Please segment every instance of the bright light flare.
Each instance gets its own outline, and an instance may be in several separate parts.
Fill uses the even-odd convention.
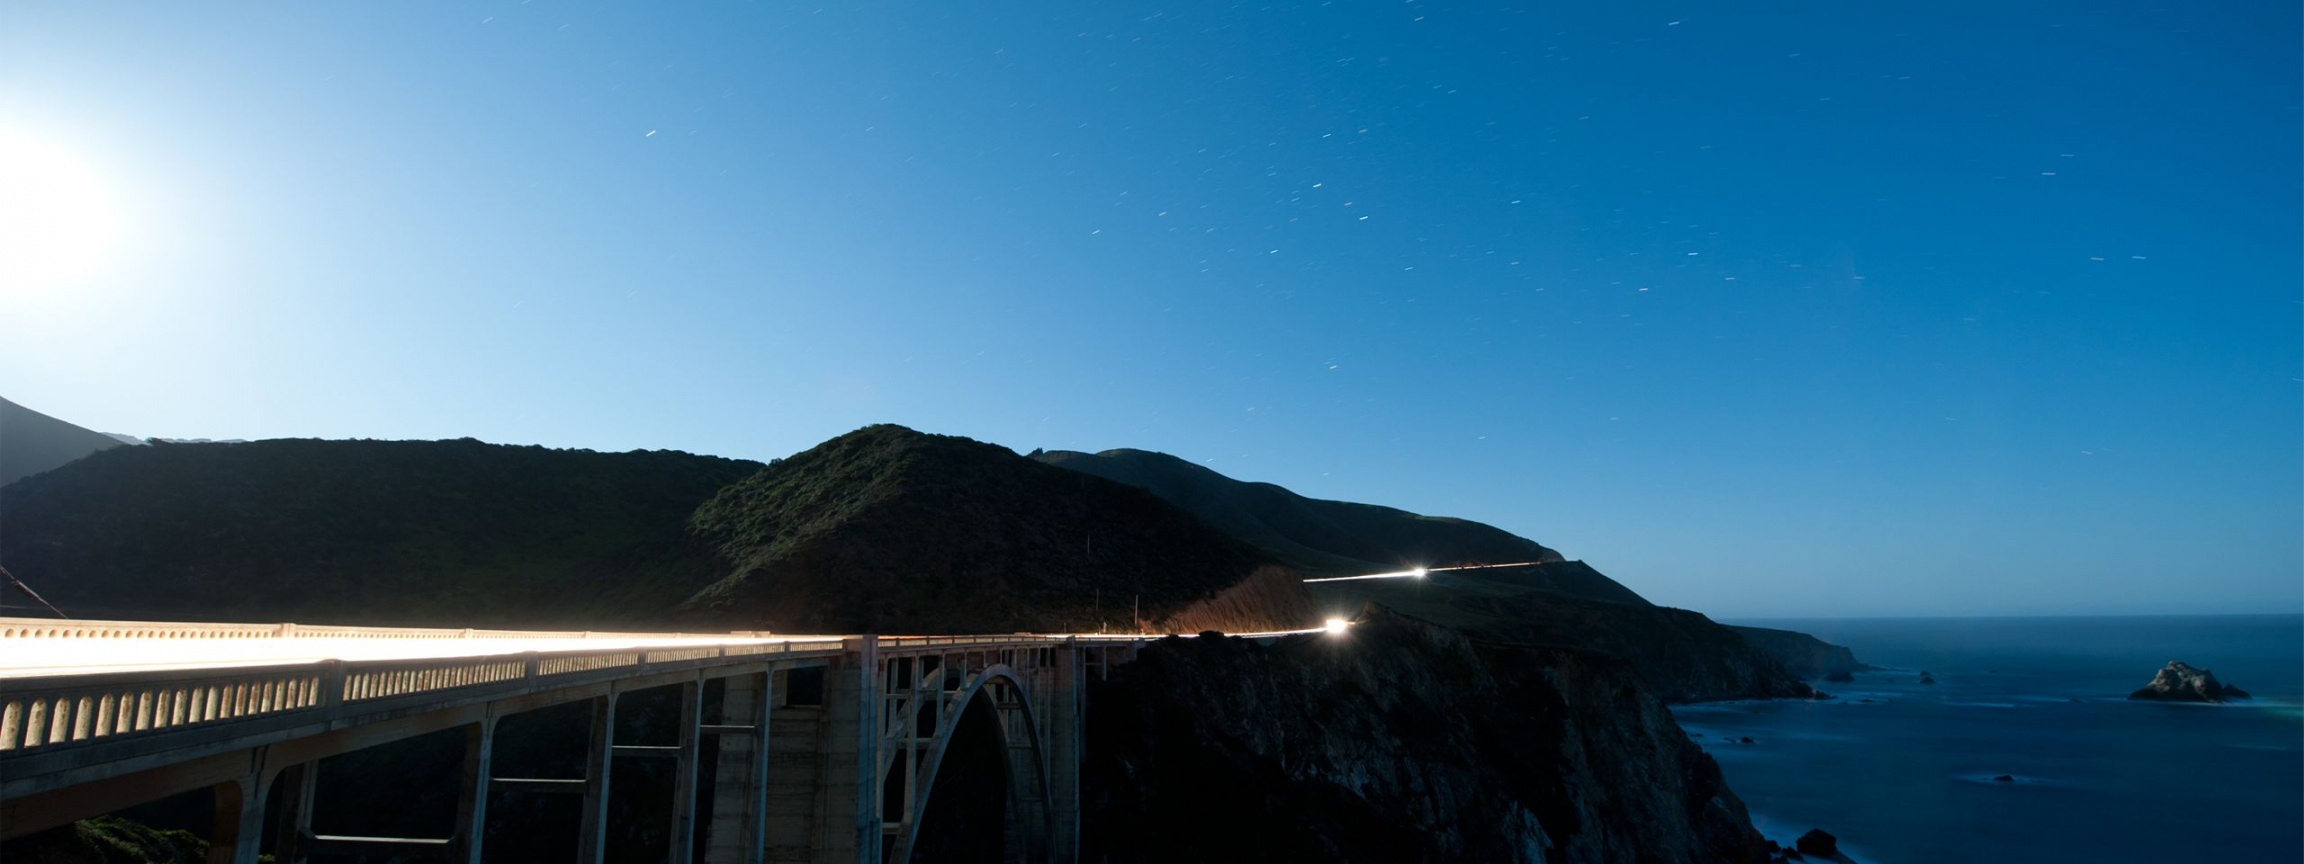
[[[1346,632],[1351,623],[1345,618],[1329,618],[1325,620],[1324,630],[1331,635],[1340,635]]]
[[[0,297],[29,295],[54,288],[96,263],[111,245],[119,222],[104,183],[71,152],[6,129],[0,129]]]
[[[1421,566],[1408,570],[1351,576],[1318,578],[1301,580],[1306,583],[1315,583],[1375,579],[1413,578],[1418,579],[1426,578],[1432,573],[1534,566],[1544,562],[1513,562],[1509,563],[1464,565],[1442,567],[1425,567]]]
[[[1351,576],[1319,578],[1302,580],[1306,583],[1328,582],[1373,579],[1416,578],[1423,578],[1427,573],[1426,569],[1422,567],[1410,570]]]

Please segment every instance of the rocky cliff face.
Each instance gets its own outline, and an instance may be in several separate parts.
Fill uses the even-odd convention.
[[[1620,659],[1583,651],[1488,640],[1377,608],[1342,637],[1291,637],[1266,646],[1235,639],[1165,640],[1090,688],[1084,860],[1094,862],[1257,861],[1737,862],[1765,860],[1762,842],[1713,761],[1682,733],[1638,672]]]

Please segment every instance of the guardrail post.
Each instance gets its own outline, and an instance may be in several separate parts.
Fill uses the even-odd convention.
[[[601,864],[605,854],[607,819],[614,744],[614,729],[617,695],[612,687],[609,694],[593,699],[592,724],[586,755],[586,780],[579,843],[578,864]]]

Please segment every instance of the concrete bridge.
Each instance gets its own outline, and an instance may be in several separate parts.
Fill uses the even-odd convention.
[[[207,789],[215,799],[210,862],[252,864],[262,851],[287,864],[318,854],[376,854],[481,862],[491,796],[512,791],[582,795],[579,862],[601,862],[608,851],[609,793],[619,757],[671,759],[673,767],[669,860],[741,864],[790,861],[895,864],[912,861],[940,770],[957,745],[986,753],[995,740],[1007,790],[999,832],[1004,861],[1069,864],[1078,858],[1083,692],[1087,679],[1127,660],[1151,637],[1090,634],[902,637],[496,631],[90,621],[0,618],[0,838],[16,837],[162,798]],[[333,836],[312,832],[319,759],[454,728],[464,730],[455,830],[445,837]],[[503,718],[569,703],[587,703],[591,716],[582,777],[510,777],[495,773],[492,757]],[[678,694],[677,737],[669,744],[617,741],[619,703],[625,696],[660,687]],[[702,739],[718,738],[709,796],[700,787]],[[717,716],[706,717],[705,687],[718,681]],[[280,814],[267,850],[266,806]]]

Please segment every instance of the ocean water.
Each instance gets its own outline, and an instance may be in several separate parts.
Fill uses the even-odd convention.
[[[1757,620],[1732,622],[1799,630],[1851,648],[1860,660],[1887,670],[1857,674],[1855,683],[1817,683],[1838,698],[1829,701],[1721,703],[1676,707],[1678,721],[1716,758],[1765,835],[1785,843],[1812,827],[1826,829],[1858,862],[2304,862],[2304,616],[2194,617]],[[2254,694],[2253,701],[2214,706],[2129,702],[2124,698],[2170,660],[2184,660]],[[1917,683],[1922,670],[1933,673],[1936,685]]]

